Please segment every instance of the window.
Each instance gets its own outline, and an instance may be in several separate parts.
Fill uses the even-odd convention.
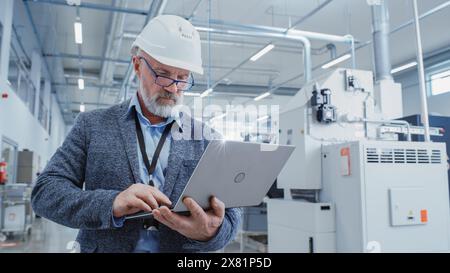
[[[12,42],[11,46],[11,50],[9,67],[8,80],[11,84],[12,87],[17,94],[29,109],[32,114],[34,114],[35,103],[36,89],[30,78],[31,63],[27,55],[23,51],[19,52]]]
[[[431,75],[430,79],[431,81],[431,91],[432,95],[437,95],[442,94],[448,92],[450,92],[450,67],[449,69],[443,72],[438,73]]]
[[[450,92],[450,63],[448,60],[447,62],[441,63],[437,65],[430,68],[427,74],[428,89],[428,93],[433,96],[442,94]]]

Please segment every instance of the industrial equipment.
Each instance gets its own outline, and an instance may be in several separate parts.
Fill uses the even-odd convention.
[[[14,235],[18,235],[21,236],[22,240],[26,240],[31,233],[34,216],[31,206],[31,186],[27,184],[8,184],[0,187],[0,238],[4,240]]]
[[[17,182],[18,183],[32,184],[35,180],[39,169],[40,162],[40,158],[35,152],[25,149],[23,151],[19,151],[18,156]]]
[[[300,200],[270,199],[268,207],[268,242],[269,252],[336,252],[335,211],[334,206],[330,203],[317,203]]]
[[[323,189],[320,193],[320,200],[333,202],[336,207],[336,244],[338,252],[369,252],[374,244],[378,246],[378,251],[389,252],[443,252],[449,250],[449,210],[446,157],[445,143],[404,142],[382,141],[358,141],[325,146],[322,152],[323,182]]]
[[[297,146],[278,178],[278,186],[284,189],[284,200],[268,199],[268,220],[269,252],[428,252],[440,252],[450,250],[450,221],[446,148],[444,143],[422,142],[411,142],[412,135],[425,134],[424,128],[398,120],[402,115],[401,86],[391,79],[381,80],[374,84],[372,72],[340,68],[323,75],[305,85],[284,108],[280,116],[280,143]],[[439,128],[430,128],[430,134],[440,135],[444,132]],[[408,142],[399,142],[399,135],[408,135]]]
[[[429,120],[430,126],[433,126],[435,128],[439,128],[439,133],[438,133],[430,127],[431,140],[434,142],[442,142],[446,143],[447,155],[447,162],[449,162],[448,154],[450,150],[450,117],[446,116],[429,115]],[[422,122],[421,115],[412,115],[401,118],[401,120],[404,120],[410,123],[414,126],[423,126]],[[412,138],[413,141],[424,141],[423,133],[417,135],[413,135]],[[450,184],[450,167],[448,171],[449,179],[449,186]],[[406,140],[403,136],[399,139],[406,142]]]

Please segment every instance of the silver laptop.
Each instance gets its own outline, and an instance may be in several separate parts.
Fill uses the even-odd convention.
[[[260,204],[281,171],[283,167],[295,148],[295,146],[254,143],[234,141],[212,140],[207,147],[204,153],[198,163],[184,190],[172,209],[175,212],[186,212],[188,210],[182,201],[185,197],[191,197],[205,210],[210,208],[210,199],[212,195],[224,202],[226,208],[253,206]],[[128,219],[150,216],[152,213],[141,213],[136,215],[125,217]]]
[[[232,141],[213,140],[211,141],[190,178],[183,192],[172,210],[178,212],[187,211],[187,209],[182,201],[184,197],[192,197],[202,208],[207,209],[210,207],[210,197],[215,196],[225,204],[226,208],[250,206],[255,206],[260,204],[284,166],[294,149],[294,146],[255,143]]]

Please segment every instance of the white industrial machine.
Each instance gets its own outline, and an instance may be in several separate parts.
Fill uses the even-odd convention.
[[[424,128],[410,126],[406,122],[393,120],[402,116],[401,86],[390,80],[383,80],[374,85],[372,71],[337,69],[314,80],[303,87],[283,110],[280,116],[280,144],[296,145],[296,149],[278,177],[278,186],[285,190],[285,200],[268,200],[268,230],[269,252],[441,252],[450,250],[450,213],[449,206],[446,149],[444,144],[428,142],[398,142],[398,134],[424,134]],[[439,128],[430,128],[431,134],[440,134]]]

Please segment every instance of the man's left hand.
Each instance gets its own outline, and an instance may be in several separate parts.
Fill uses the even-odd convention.
[[[225,213],[225,207],[224,203],[215,197],[212,197],[210,203],[212,209],[205,211],[191,198],[187,197],[182,201],[190,211],[190,216],[183,216],[169,210],[171,209],[164,206],[153,210],[153,215],[156,220],[183,235],[191,239],[201,241],[207,241],[213,238],[216,234],[223,221]]]

